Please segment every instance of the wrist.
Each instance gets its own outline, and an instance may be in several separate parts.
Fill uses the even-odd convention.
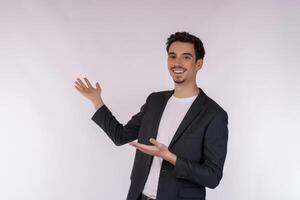
[[[97,110],[104,105],[104,103],[100,98],[99,100],[93,101],[93,104],[96,110]]]
[[[169,151],[166,153],[166,155],[164,159],[174,165],[175,165],[177,158],[177,156],[173,153]]]

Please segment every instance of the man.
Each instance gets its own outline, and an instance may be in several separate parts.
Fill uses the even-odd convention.
[[[86,84],[79,79],[75,82],[78,91],[93,102],[96,111],[92,118],[95,123],[100,126],[116,145],[122,145],[128,143],[137,149],[131,174],[131,185],[127,196],[127,200],[137,200],[154,199],[161,200],[194,199],[204,200],[206,195],[205,187],[214,188],[219,184],[223,174],[223,168],[227,151],[228,130],[227,126],[228,120],[227,113],[217,103],[207,96],[204,92],[196,83],[196,74],[202,68],[205,51],[200,39],[186,32],[176,32],[167,39],[168,67],[169,72],[174,82],[175,89],[151,93],[147,98],[146,102],[136,114],[124,125],[118,122],[101,98],[101,87],[97,81],[95,89],[85,77]]]

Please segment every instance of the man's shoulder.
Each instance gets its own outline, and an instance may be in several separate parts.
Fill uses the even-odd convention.
[[[164,96],[169,94],[174,90],[162,90],[158,91],[154,91],[149,94],[148,97],[159,97]]]
[[[206,103],[205,101],[207,108],[209,108],[210,111],[215,113],[216,114],[227,115],[227,113],[225,109],[216,101],[210,97],[206,95],[205,94],[206,98]]]
[[[203,101],[205,105],[209,110],[209,111],[214,113],[215,114],[223,114],[227,115],[227,113],[223,107],[216,101],[209,96],[201,89],[203,93],[203,95],[204,101]],[[148,95],[148,99],[158,99],[162,97],[170,95],[173,91],[174,90],[162,90],[158,91],[154,91],[152,92]]]

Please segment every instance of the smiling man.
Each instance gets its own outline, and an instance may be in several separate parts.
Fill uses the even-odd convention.
[[[122,145],[128,143],[137,149],[132,170],[130,177],[131,183],[126,200],[142,200],[151,199],[164,200],[195,199],[204,200],[206,195],[205,187],[214,188],[218,186],[223,174],[223,168],[227,152],[228,130],[227,126],[228,122],[227,112],[218,104],[206,95],[202,89],[197,86],[196,79],[197,72],[202,68],[205,52],[203,44],[199,38],[186,32],[176,32],[167,39],[166,47],[168,55],[168,70],[174,82],[174,89],[165,91],[153,92],[147,97],[145,104],[141,106],[140,111],[136,114],[124,125],[117,120],[101,98],[101,87],[97,81],[95,89],[85,77],[86,84],[78,78],[75,87],[80,93],[92,101],[96,110],[91,119],[100,126],[116,145]]]

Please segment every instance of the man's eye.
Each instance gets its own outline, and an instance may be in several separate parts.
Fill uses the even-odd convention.
[[[174,56],[170,56],[168,57],[174,59],[176,57]]]
[[[185,56],[184,59],[190,59],[190,57],[189,56]]]

